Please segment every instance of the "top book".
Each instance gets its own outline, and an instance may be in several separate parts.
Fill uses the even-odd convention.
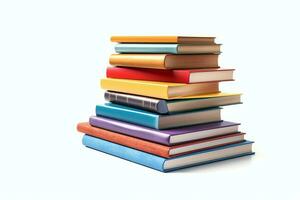
[[[215,44],[215,37],[201,37],[181,36],[112,36],[111,39],[112,42],[123,43],[164,43],[183,44]]]

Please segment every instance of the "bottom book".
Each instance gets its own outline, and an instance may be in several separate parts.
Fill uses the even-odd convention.
[[[200,151],[172,158],[165,158],[134,149],[104,140],[94,137],[88,135],[84,135],[82,142],[85,146],[105,153],[119,157],[124,159],[159,171],[166,172],[189,167],[206,164],[219,161],[238,157],[255,154],[252,151],[252,146],[253,142],[249,141],[245,141],[238,143],[224,146],[202,151]]]

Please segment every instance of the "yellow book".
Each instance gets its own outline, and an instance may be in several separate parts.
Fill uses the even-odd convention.
[[[219,93],[219,86],[218,82],[204,83],[187,84],[177,83],[161,82],[147,81],[136,80],[120,79],[106,78],[101,80],[101,88],[107,90],[138,95],[152,97],[162,99],[166,99],[185,98],[183,97],[189,98],[189,96],[195,96],[191,98],[200,98],[195,95],[200,95],[214,93]]]

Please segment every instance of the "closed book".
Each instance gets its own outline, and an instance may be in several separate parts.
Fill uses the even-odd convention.
[[[110,142],[102,139],[87,135],[84,135],[82,141],[83,145],[92,149],[100,151],[123,159],[145,166],[159,171],[166,172],[198,165],[206,164],[218,161],[254,154],[252,151],[252,142],[246,141],[238,143],[196,152],[176,157],[170,158],[165,158],[131,148],[115,143]]]
[[[215,42],[215,37],[205,37],[187,36],[112,36],[111,39],[112,42],[125,43],[169,43],[188,44],[214,44]]]
[[[128,94],[109,91],[106,91],[104,95],[105,100],[118,104],[121,104],[127,106],[136,107],[136,108],[158,113],[163,114],[179,112],[189,111],[197,109],[209,108],[214,107],[230,105],[239,104],[241,103],[241,94],[235,93],[220,93],[208,95],[204,97],[200,98],[185,99],[169,100],[160,99],[149,97]]]
[[[205,82],[228,81],[233,81],[233,73],[234,69],[207,69],[181,70],[171,70],[149,69],[129,68],[121,67],[108,67],[106,71],[107,78],[127,79],[162,82],[185,83],[196,83]]]
[[[204,94],[217,93],[219,92],[219,86],[218,82],[202,83],[189,84],[177,83],[164,82],[144,81],[138,80],[120,79],[106,78],[101,80],[101,88],[107,90],[119,92],[139,95],[152,97],[164,99],[171,99],[175,98],[191,96]]]
[[[109,59],[110,64],[116,66],[122,66],[131,67],[144,68],[167,69],[189,69],[214,68],[218,68],[218,54],[194,54],[186,55],[164,54],[112,54]]]
[[[203,44],[199,45],[191,44],[127,44],[124,43],[120,44],[116,44],[115,47],[115,51],[118,53],[151,53],[172,54],[210,54],[208,53],[219,54],[220,52],[220,46],[222,45],[216,44]]]
[[[89,123],[85,122],[86,123],[79,123],[77,126],[77,130],[88,135],[109,141],[115,143],[156,155],[167,158],[185,154],[196,151],[203,150],[216,147],[234,143],[240,142],[244,140],[244,133],[234,133],[207,139],[199,140],[182,144],[172,146],[168,146],[129,136],[99,128],[93,127]]]
[[[197,110],[198,111],[183,112],[170,115],[161,115],[143,110],[112,103],[104,103],[106,104],[96,106],[96,115],[99,116],[106,117],[119,120],[152,128],[157,129],[165,129],[184,126],[188,126],[190,125],[207,123],[212,122],[221,121],[220,111],[221,109],[217,107],[216,108]]]
[[[190,126],[176,128],[163,130],[159,130],[138,125],[117,120],[109,118],[98,116],[92,116],[89,120],[90,125],[115,132],[153,142],[163,144],[168,146],[191,141],[209,138],[215,137],[219,136],[238,132],[239,123],[224,121],[210,123]]]

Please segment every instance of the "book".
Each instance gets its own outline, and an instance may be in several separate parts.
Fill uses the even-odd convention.
[[[237,133],[229,134],[212,138],[199,140],[185,143],[171,146],[168,146],[156,143],[141,139],[111,131],[91,126],[88,122],[84,122],[77,125],[77,130],[88,135],[102,139],[125,146],[142,151],[163,157],[167,158],[185,154],[190,153],[196,151],[208,149],[235,143],[240,142],[244,140],[244,133]]]
[[[109,78],[125,79],[136,80],[153,81],[162,82],[185,83],[193,83],[208,82],[233,81],[233,75],[234,69],[204,69],[172,70],[150,69],[131,68],[119,67],[108,67],[106,71],[106,76]]]
[[[217,93],[219,92],[219,86],[218,82],[189,84],[177,83],[161,82],[147,81],[135,80],[121,79],[103,78],[100,83],[102,89],[114,91],[119,92],[139,95],[146,96],[163,99],[169,99],[188,96],[204,94]]]
[[[191,54],[187,55],[163,54],[112,54],[109,59],[110,64],[116,66],[134,67],[141,68],[169,69],[187,69],[214,68],[218,68],[218,54]]]
[[[252,151],[252,142],[246,141],[238,143],[196,152],[176,157],[170,158],[165,158],[155,155],[151,154],[108,141],[88,135],[84,135],[82,141],[83,145],[89,148],[109,154],[132,162],[154,169],[159,171],[166,172],[193,166],[211,163],[214,162],[254,154]]]
[[[211,123],[196,125],[189,126],[163,130],[159,130],[125,122],[104,117],[98,116],[93,116],[89,118],[89,124],[92,126],[108,130],[130,136],[162,144],[169,146],[181,143],[197,140],[215,137],[238,132],[240,131],[238,129],[240,124],[232,122],[224,121],[215,122]]]
[[[104,96],[105,100],[113,103],[120,104],[154,112],[164,114],[187,111],[198,109],[207,108],[237,104],[241,104],[241,94],[233,93],[220,93],[217,95],[213,95],[202,98],[189,99],[167,100],[148,97],[128,94],[109,91],[105,91]]]
[[[112,42],[125,43],[169,43],[188,44],[214,44],[215,42],[215,37],[200,37],[182,36],[112,36],[111,39]]]
[[[184,126],[188,126],[190,125],[207,123],[212,122],[221,121],[220,110],[222,109],[217,107],[215,108],[198,110],[194,111],[187,112],[183,112],[170,115],[161,115],[143,110],[138,109],[117,104],[109,103],[104,103],[106,104],[96,106],[96,115],[99,116],[106,117],[139,125],[157,129],[165,129]]]
[[[220,52],[220,44],[203,44],[199,45],[191,44],[134,44],[123,43],[119,44],[115,44],[115,51],[118,53],[150,53],[171,54],[210,54],[208,53],[219,54]]]

